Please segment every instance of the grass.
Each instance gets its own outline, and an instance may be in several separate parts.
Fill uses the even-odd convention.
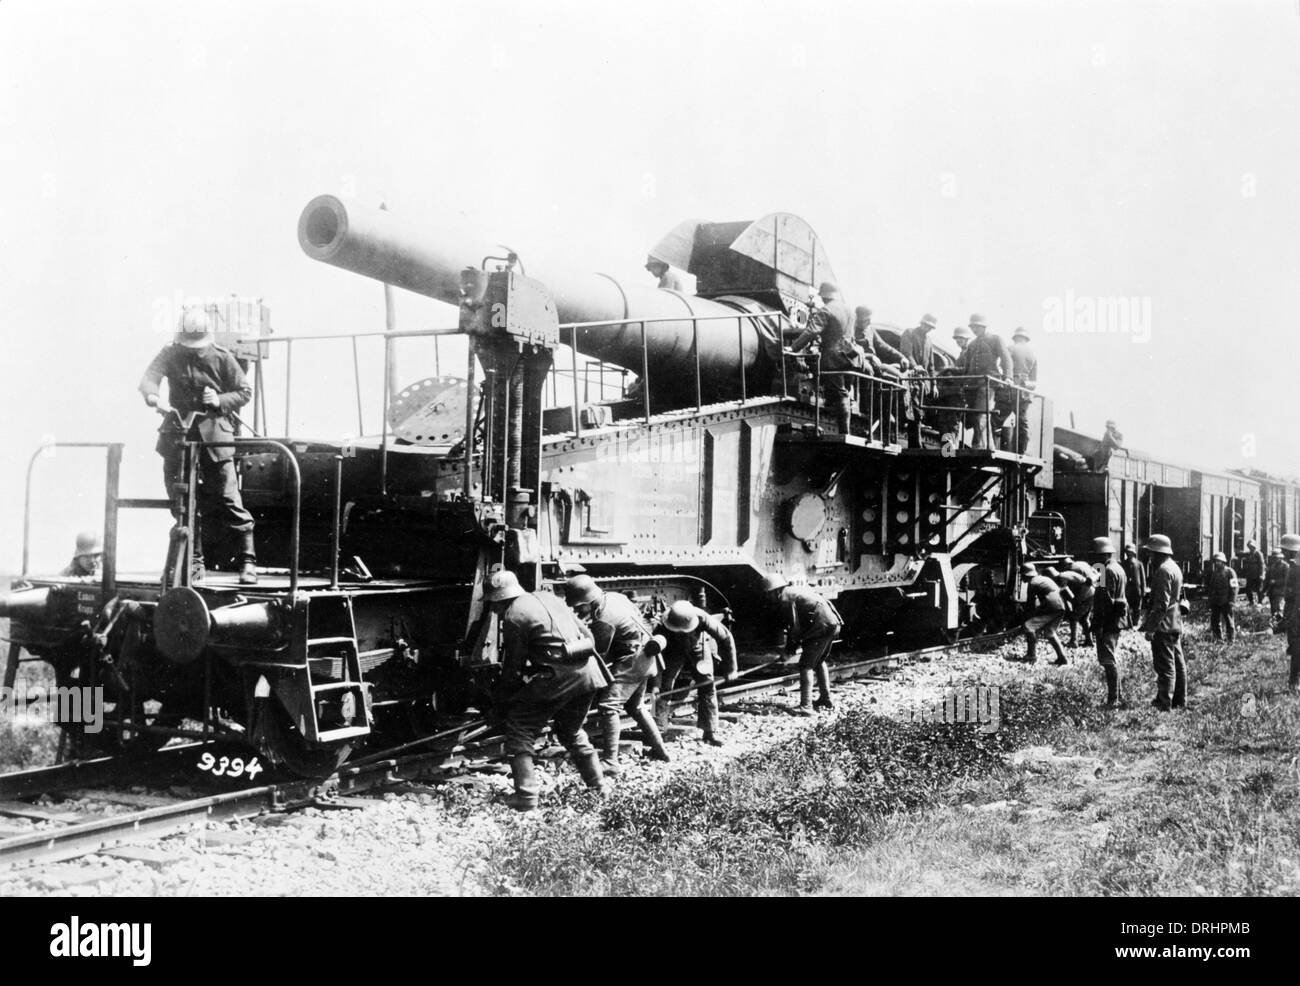
[[[487,885],[500,893],[638,895],[770,895],[781,894],[1286,895],[1300,894],[1300,749],[1300,700],[1285,691],[1284,637],[1243,635],[1267,628],[1266,616],[1242,612],[1239,639],[1231,646],[1210,641],[1206,622],[1196,610],[1185,639],[1190,681],[1190,710],[1163,714],[1149,707],[1155,686],[1147,645],[1136,633],[1124,636],[1120,656],[1131,709],[1111,712],[1102,708],[1099,670],[1082,649],[1068,668],[1029,670],[1002,688],[1002,729],[987,737],[967,727],[902,723],[852,711],[778,750],[743,758],[723,772],[680,775],[652,795],[617,794],[596,809],[567,794],[543,818],[518,819],[489,851]],[[1006,754],[1032,746],[1051,746],[1050,756],[1014,766]]]

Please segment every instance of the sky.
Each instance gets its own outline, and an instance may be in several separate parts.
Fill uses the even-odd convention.
[[[1040,360],[1040,389],[1054,400],[1058,421],[1096,434],[1113,417],[1133,446],[1193,464],[1300,474],[1300,434],[1283,407],[1296,387],[1291,328],[1300,298],[1300,1],[1186,2],[665,2],[646,6],[592,2],[359,3],[4,0],[0,5],[0,324],[4,342],[0,396],[0,571],[19,564],[25,463],[42,440],[126,441],[125,495],[159,496],[153,417],[134,390],[145,365],[164,342],[177,298],[233,295],[266,300],[277,333],[381,330],[385,313],[380,285],[309,260],[296,244],[297,215],[320,192],[462,226],[531,257],[642,281],[645,250],[683,218],[732,221],[784,210],[804,217],[819,234],[850,302],[871,304],[879,320],[907,327],[932,311],[944,338],[977,311],[1001,334],[1028,327]],[[66,449],[36,463],[33,567],[64,562],[76,530],[101,524],[102,452]],[[302,436],[336,438],[358,430],[348,349],[332,342],[295,361],[291,430]],[[167,523],[158,516],[132,516],[123,537],[149,550],[123,562],[156,568]],[[452,324],[451,307],[397,291],[401,328]],[[363,351],[364,399],[372,431],[380,403],[377,350]],[[433,374],[431,344],[405,346],[400,384]],[[1091,309],[1118,331],[1083,331]],[[459,367],[453,344],[442,352],[444,373]]]

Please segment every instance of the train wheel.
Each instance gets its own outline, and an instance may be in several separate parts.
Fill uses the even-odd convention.
[[[287,711],[276,700],[266,700],[264,709],[258,720],[257,737],[258,747],[269,762],[299,776],[309,778],[326,778],[346,761],[352,750],[352,744],[333,745],[322,747],[310,747],[291,719]]]

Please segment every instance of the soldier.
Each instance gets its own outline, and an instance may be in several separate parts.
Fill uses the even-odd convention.
[[[904,361],[902,352],[885,341],[872,325],[872,310],[866,306],[858,306],[855,310],[854,332],[853,337],[855,344],[861,348],[868,358],[878,363],[897,367]]]
[[[1127,626],[1131,628],[1138,625],[1147,592],[1147,575],[1145,565],[1139,560],[1137,549],[1130,544],[1125,546],[1123,566],[1127,578],[1126,587],[1126,596],[1128,604]]]
[[[1067,570],[1059,573],[1054,567],[1047,570],[1048,575],[1057,582],[1066,605],[1067,618],[1070,624],[1070,648],[1077,647],[1078,628],[1083,627],[1083,646],[1091,646],[1093,642],[1091,633],[1090,618],[1095,591],[1095,574],[1090,566],[1082,562],[1073,562]]]
[[[684,284],[680,276],[670,268],[668,264],[652,254],[647,257],[645,269],[657,279],[659,288],[679,292],[685,292]]]
[[[613,681],[598,692],[595,698],[601,730],[601,762],[605,776],[617,776],[621,720],[624,710],[635,721],[653,758],[666,762],[670,760],[655,722],[643,704],[647,682],[658,670],[657,656],[666,641],[651,637],[640,611],[628,597],[620,593],[602,590],[589,575],[579,574],[568,579],[565,588],[567,603],[588,625],[594,639],[596,651],[606,663]]]
[[[965,325],[958,325],[953,332],[953,338],[958,350],[958,360],[960,361],[961,355],[965,350],[969,344],[972,337],[971,331]]]
[[[1281,539],[1281,548],[1288,567],[1284,596],[1285,600],[1285,618],[1288,644],[1287,651],[1290,658],[1288,689],[1293,694],[1300,690],[1300,535],[1288,534]]]
[[[1151,641],[1153,664],[1157,678],[1157,694],[1152,706],[1164,711],[1186,706],[1187,677],[1185,657],[1181,646],[1182,616],[1181,604],[1183,585],[1182,573],[1172,556],[1172,546],[1168,537],[1157,534],[1148,539],[1145,548],[1153,557],[1153,568],[1150,579],[1150,605],[1141,624],[1144,635]]]
[[[900,341],[900,353],[923,374],[930,374],[933,358],[933,345],[928,335],[937,325],[937,321],[933,314],[924,314],[917,327],[903,331]]]
[[[554,720],[555,734],[568,751],[586,786],[599,793],[605,790],[601,764],[583,728],[597,690],[606,686],[588,632],[561,599],[550,593],[526,593],[513,572],[498,570],[488,574],[483,599],[500,620],[502,637],[502,674],[499,696],[515,791],[508,804],[517,810],[528,811],[537,808],[540,785],[534,771],[533,755],[536,742],[549,722]],[[587,641],[586,656],[581,656],[581,648],[573,645]]]
[[[1049,644],[1058,657],[1054,665],[1064,665],[1068,664],[1057,630],[1065,614],[1065,606],[1057,585],[1048,575],[1038,574],[1031,564],[1026,563],[1021,566],[1021,577],[1028,580],[1027,591],[1027,604],[1030,608],[1030,614],[1022,625],[1027,641],[1027,654],[1022,660],[1028,663],[1036,663],[1036,658],[1037,633],[1044,632]]]
[[[103,552],[101,539],[98,533],[93,531],[83,531],[76,536],[74,556],[69,564],[61,571],[61,575],[67,577],[78,577],[97,576],[100,572]]]
[[[234,438],[234,426],[231,416],[251,398],[252,390],[232,353],[215,344],[207,314],[193,307],[184,312],[176,341],[161,350],[148,366],[138,388],[148,405],[164,416],[156,449],[163,458],[164,481],[174,516],[179,517],[182,506],[174,485],[183,481],[184,440],[227,442]],[[199,448],[200,508],[195,523],[195,541],[193,546],[194,578],[203,578],[203,560],[199,521],[218,519],[239,538],[240,584],[257,584],[253,518],[242,505],[231,446]],[[182,416],[197,413],[197,418],[186,433],[171,410]],[[160,399],[159,388],[165,377],[171,408]]]
[[[665,637],[667,645],[664,651],[665,666],[661,676],[661,694],[656,696],[656,720],[666,726],[671,700],[663,697],[664,693],[672,692],[679,675],[684,674],[697,690],[697,723],[705,743],[717,746],[722,744],[716,737],[718,714],[713,651],[704,641],[706,635],[714,640],[720,650],[724,676],[728,682],[737,678],[737,658],[734,637],[721,621],[684,600],[673,603],[654,633]]]
[[[824,304],[810,319],[808,326],[791,347],[791,351],[799,352],[818,339],[820,351],[820,370],[824,376],[822,386],[827,413],[837,421],[842,434],[850,434],[852,410],[850,401],[851,385],[849,379],[836,375],[841,371],[857,371],[859,367],[853,347],[848,335],[850,322],[847,307],[841,298],[837,286],[830,282],[822,282],[818,292]]]
[[[990,383],[983,380],[966,380],[966,399],[970,412],[969,425],[974,428],[973,448],[991,448],[994,431],[992,419],[995,409],[998,389],[996,380],[1010,380],[1012,368],[1011,360],[1000,337],[987,333],[987,323],[982,315],[973,314],[970,319],[970,328],[975,337],[962,353],[959,365],[963,376],[972,377],[993,377],[995,382]]]
[[[1018,327],[1013,334],[1013,341],[1009,350],[1012,366],[1012,382],[1018,387],[1031,391],[1036,390],[1038,363],[1035,355],[1029,343],[1030,338],[1028,332],[1022,327]],[[1031,401],[1030,395],[1020,391],[1014,391],[1013,405],[1016,413],[1016,439],[1014,447],[1019,454],[1024,454],[1027,448],[1029,436],[1027,418],[1027,414]],[[1008,435],[1003,441],[1004,449],[1013,447]]]
[[[1108,466],[1109,461],[1114,451],[1123,449],[1123,436],[1118,430],[1116,422],[1112,420],[1107,420],[1105,426],[1105,431],[1098,449],[1090,458],[1090,470],[1097,473],[1105,472]]]
[[[1263,590],[1269,599],[1272,623],[1277,624],[1283,615],[1283,602],[1285,594],[1288,568],[1287,563],[1280,548],[1274,548],[1270,553]]]
[[[1098,662],[1102,668],[1107,690],[1106,707],[1111,708],[1128,706],[1123,697],[1116,655],[1120,633],[1126,622],[1128,605],[1127,596],[1127,578],[1123,568],[1115,561],[1113,544],[1108,537],[1098,537],[1093,540],[1093,552],[1102,564],[1101,580],[1095,595],[1093,611],[1093,625],[1095,630]]]
[[[1265,572],[1266,564],[1264,556],[1254,540],[1247,540],[1246,550],[1241,559],[1240,572],[1244,585],[1247,604],[1253,607],[1260,605],[1264,599],[1262,588]]]
[[[792,655],[797,647],[802,647],[800,662],[800,704],[795,711],[795,715],[812,716],[817,708],[833,709],[828,668],[825,662],[838,635],[843,622],[833,605],[815,590],[807,586],[792,586],[783,575],[772,573],[763,578],[762,591],[776,608],[787,633],[787,653]],[[818,683],[819,696],[816,702],[811,701],[814,675]]]
[[[1226,632],[1227,643],[1231,644],[1235,638],[1235,625],[1233,609],[1238,587],[1236,572],[1227,565],[1226,555],[1222,552],[1215,552],[1212,558],[1212,567],[1206,578],[1207,599],[1210,611],[1212,636],[1216,640],[1220,640]],[[1221,633],[1221,622],[1224,629]]]

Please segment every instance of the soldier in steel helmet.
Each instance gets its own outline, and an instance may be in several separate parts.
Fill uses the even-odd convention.
[[[1049,568],[1043,573],[1039,573],[1032,564],[1024,563],[1020,570],[1021,578],[1027,582],[1027,604],[1031,611],[1021,627],[1027,639],[1027,653],[1022,660],[1028,663],[1036,663],[1037,634],[1042,631],[1046,636],[1049,644],[1057,656],[1056,665],[1069,664],[1056,631],[1066,613],[1066,608],[1056,581],[1052,577],[1054,573],[1060,577],[1054,568]]]
[[[974,337],[962,353],[959,365],[962,376],[974,378],[966,381],[966,400],[969,411],[968,423],[974,430],[973,447],[979,449],[992,448],[997,434],[993,421],[999,389],[999,382],[1011,379],[1012,363],[1004,343],[998,335],[987,332],[987,320],[981,314],[971,314],[968,324]]]
[[[215,344],[208,314],[199,308],[189,308],[183,313],[175,342],[163,348],[150,363],[138,387],[147,405],[164,415],[156,448],[163,459],[164,480],[174,516],[180,515],[181,501],[174,487],[183,480],[183,445],[184,441],[231,442],[234,436],[233,414],[251,399],[252,390],[232,352]],[[199,449],[199,517],[195,520],[194,577],[202,578],[202,540],[198,518],[219,522],[237,537],[241,584],[257,584],[253,518],[243,506],[236,474],[233,445],[207,447]],[[198,415],[186,432],[177,416],[193,414]],[[160,396],[160,383],[167,380],[169,407]]]
[[[76,537],[74,555],[69,564],[61,571],[61,575],[67,577],[81,577],[96,576],[101,572],[103,549],[100,535],[94,531],[82,531]]]
[[[681,278],[666,262],[652,254],[647,257],[645,269],[657,279],[659,288],[679,292],[685,291],[684,284]]]
[[[519,811],[536,809],[540,785],[534,770],[533,748],[548,724],[553,721],[556,738],[566,749],[586,785],[599,793],[606,790],[600,760],[583,727],[597,690],[606,685],[589,631],[559,597],[549,592],[526,592],[513,572],[501,569],[490,572],[484,586],[484,602],[500,620],[502,647],[502,670],[497,699],[506,735],[505,748],[510,759],[515,792],[509,803]]]
[[[1210,611],[1212,636],[1216,640],[1222,640],[1226,635],[1226,640],[1230,645],[1235,638],[1234,606],[1237,594],[1238,582],[1236,572],[1227,563],[1227,556],[1222,552],[1215,552],[1212,557],[1212,567],[1206,578],[1207,601]]]
[[[832,604],[812,587],[791,585],[783,575],[773,572],[763,579],[761,591],[775,607],[787,633],[787,653],[793,654],[798,647],[802,649],[800,661],[800,705],[794,710],[796,715],[813,716],[817,708],[834,709],[826,660],[843,624],[843,620]],[[815,704],[812,700],[814,676],[818,684],[819,696]]]
[[[660,654],[666,644],[665,637],[652,637],[637,605],[624,594],[603,589],[587,574],[578,574],[568,579],[565,587],[566,601],[580,618],[585,620],[593,636],[596,650],[606,663],[613,680],[598,692],[595,699],[600,727],[600,758],[605,775],[617,777],[622,714],[626,711],[636,723],[653,759],[670,760],[657,726],[644,704],[647,682],[658,671]]]
[[[1127,599],[1127,578],[1123,569],[1115,560],[1114,545],[1108,537],[1098,537],[1093,540],[1093,554],[1102,565],[1100,581],[1094,595],[1093,610],[1093,629],[1095,634],[1098,662],[1102,669],[1106,685],[1106,706],[1112,708],[1125,706],[1116,656],[1120,633],[1126,622],[1128,604]]]
[[[1285,605],[1284,615],[1288,642],[1287,652],[1290,658],[1288,689],[1293,693],[1300,689],[1300,535],[1286,533],[1281,540],[1280,546],[1288,566],[1284,595]]]
[[[1255,540],[1247,540],[1245,552],[1241,556],[1239,573],[1247,604],[1253,608],[1264,602],[1263,582],[1266,572],[1266,560]]]
[[[1183,579],[1181,570],[1174,560],[1170,538],[1157,534],[1150,537],[1144,547],[1152,557],[1152,570],[1150,574],[1150,602],[1142,624],[1143,634],[1151,641],[1153,664],[1157,679],[1157,694],[1151,705],[1163,711],[1186,706],[1187,681],[1186,662],[1181,644]]]
[[[713,648],[706,644],[707,637],[716,643],[725,680],[734,680],[737,675],[737,657],[734,638],[721,619],[684,600],[673,603],[662,620],[654,629],[654,634],[665,638],[667,642],[664,652],[665,667],[661,675],[661,691],[656,697],[656,718],[661,726],[666,726],[672,700],[663,696],[673,690],[680,675],[696,687],[697,723],[703,741],[711,745],[722,745],[717,737],[718,715]]]
[[[1126,595],[1128,606],[1127,627],[1132,628],[1138,625],[1147,594],[1147,578],[1146,567],[1139,558],[1137,548],[1129,543],[1124,549],[1123,567],[1127,578]]]
[[[836,421],[842,434],[850,435],[852,410],[851,400],[852,388],[851,378],[842,377],[841,373],[859,371],[860,365],[850,335],[852,323],[847,306],[835,284],[828,281],[821,284],[817,290],[823,304],[811,317],[807,327],[791,346],[791,352],[800,352],[816,341],[818,346],[822,387],[827,415]]]
[[[1271,551],[1266,570],[1263,592],[1269,599],[1271,620],[1275,625],[1282,619],[1288,568],[1288,565],[1280,547],[1274,547]]]
[[[1015,452],[1023,455],[1028,448],[1029,434],[1027,418],[1032,397],[1024,391],[1034,391],[1037,385],[1038,361],[1030,343],[1029,332],[1023,327],[1018,327],[1013,334],[1009,354],[1012,365],[1012,384],[1021,389],[1010,393],[1014,393],[1015,425]],[[1007,436],[1003,441],[1004,448],[1012,449],[1011,436]]]

